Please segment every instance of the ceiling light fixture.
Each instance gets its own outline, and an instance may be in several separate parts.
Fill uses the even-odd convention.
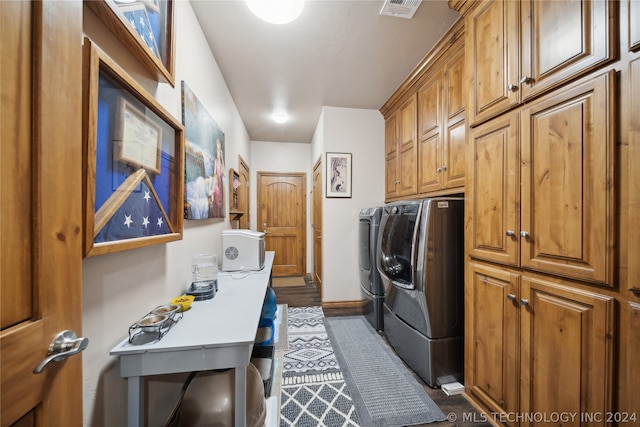
[[[272,118],[275,122],[280,124],[285,123],[288,119],[288,115],[284,112],[276,112],[272,114]]]
[[[301,14],[304,4],[304,0],[244,0],[249,8],[256,16],[265,21],[274,24],[286,24],[296,19]]]

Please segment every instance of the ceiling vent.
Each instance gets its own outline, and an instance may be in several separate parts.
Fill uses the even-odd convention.
[[[390,16],[411,19],[416,11],[420,5],[422,0],[385,0],[382,8],[379,14]]]

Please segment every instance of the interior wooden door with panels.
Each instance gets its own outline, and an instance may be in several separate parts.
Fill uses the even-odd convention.
[[[306,173],[282,173],[258,172],[258,186],[257,190],[258,202],[258,230],[265,232],[265,248],[269,251],[275,251],[275,256],[272,272],[274,276],[303,276],[306,271]]]

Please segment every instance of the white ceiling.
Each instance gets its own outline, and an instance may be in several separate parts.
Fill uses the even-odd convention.
[[[242,0],[190,0],[194,10],[249,134],[251,140],[310,143],[323,106],[369,109],[379,109],[458,17],[458,13],[449,9],[446,0],[424,0],[411,20],[379,15],[384,0],[307,0],[301,15],[296,21],[283,25],[268,24],[255,17]],[[275,124],[270,117],[275,107],[285,107],[291,119],[285,124]]]

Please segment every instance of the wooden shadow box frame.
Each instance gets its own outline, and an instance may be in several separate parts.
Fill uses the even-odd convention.
[[[175,86],[174,63],[175,55],[174,18],[174,0],[140,0],[134,3],[128,2],[117,2],[113,0],[84,0],[84,4],[88,6],[111,32],[115,35],[132,54],[157,81]],[[154,30],[143,37],[136,27],[143,21]],[[136,24],[131,24],[132,19]]]
[[[122,251],[182,239],[183,227],[184,165],[184,127],[116,63],[86,37],[83,54],[84,79],[83,90],[83,153],[84,257]]]

